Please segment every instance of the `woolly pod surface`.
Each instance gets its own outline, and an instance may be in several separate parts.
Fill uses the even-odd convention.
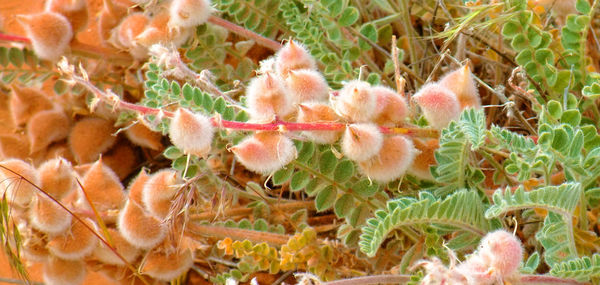
[[[166,250],[160,247],[149,252],[145,257],[141,272],[153,278],[163,281],[169,281],[175,279],[189,270],[193,264],[193,255],[190,249],[184,249]]]
[[[143,46],[148,47],[154,44],[160,43],[165,44],[172,44],[176,46],[183,44],[190,34],[189,29],[173,29],[169,28],[169,24],[170,16],[168,12],[164,11],[154,16],[142,33],[135,37],[135,42]]]
[[[61,14],[68,20],[71,25],[74,34],[75,34],[83,30],[87,25],[88,21],[88,17],[87,0],[47,0],[46,5],[46,10],[54,12]]]
[[[147,55],[147,51],[145,47],[137,45],[134,39],[141,34],[150,20],[147,16],[142,13],[132,13],[122,20],[120,24],[113,31],[110,41],[118,48],[128,49],[132,56],[137,59],[144,59]]]
[[[255,121],[267,122],[271,122],[275,116],[284,117],[288,115],[294,111],[294,100],[290,97],[290,93],[284,83],[282,78],[274,74],[266,73],[266,74],[258,76],[252,79],[249,84],[246,91],[247,101],[249,111],[251,119]]]
[[[185,153],[200,156],[206,155],[210,150],[215,130],[209,118],[203,114],[197,113],[193,113],[188,110],[180,107],[175,113],[175,115],[171,121],[169,129],[169,135],[171,142]]]
[[[366,82],[357,80],[353,80],[345,84],[343,88],[339,92],[337,97],[332,98],[333,107],[338,113],[353,122],[367,122],[373,119],[376,112],[377,102],[375,95],[371,91],[371,86]]]
[[[18,227],[23,241],[21,251],[22,254],[25,259],[30,262],[45,262],[49,256],[49,252],[46,247],[47,241],[44,234],[35,230],[27,226],[26,223],[20,223]]]
[[[439,84],[433,83],[425,85],[412,97],[421,108],[425,117],[429,123],[431,127],[440,130],[444,128],[453,120],[458,120],[460,113],[460,104],[455,94],[449,89]]]
[[[30,147],[30,154],[44,149],[52,143],[58,141],[65,139],[69,135],[70,125],[70,121],[66,114],[61,110],[56,109],[52,110],[48,110],[39,112],[32,116],[27,125],[27,131]]]
[[[376,114],[374,117],[374,122],[379,125],[393,126],[402,123],[406,118],[409,112],[407,103],[405,98],[390,88],[383,86],[375,86],[370,89],[376,98]]]
[[[208,19],[213,11],[210,0],[173,0],[169,8],[170,20],[168,24],[170,28],[191,28],[205,23]]]
[[[363,173],[369,177],[381,183],[386,183],[394,180],[402,176],[407,170],[413,161],[416,153],[412,141],[404,137],[405,136],[395,136],[387,137],[383,140],[383,144],[378,154],[370,159],[359,163],[360,168]]]
[[[58,234],[68,229],[71,223],[72,217],[66,210],[61,207],[54,201],[46,197],[38,195],[33,205],[29,210],[29,220],[32,227],[42,232],[49,234]]]
[[[76,185],[75,180],[75,173],[70,162],[63,158],[56,158],[48,160],[38,167],[38,171],[42,188],[53,197],[58,200],[62,199],[74,190]]]
[[[143,204],[146,210],[159,219],[165,219],[169,214],[171,206],[171,200],[176,194],[179,189],[180,180],[177,172],[170,169],[164,169],[150,176],[150,177],[145,184],[142,191],[142,198]]]
[[[329,91],[329,87],[325,79],[318,71],[307,69],[303,69],[299,70],[291,70],[285,80],[285,82],[294,101],[297,103],[312,101],[323,101],[328,99]]]
[[[118,220],[118,228],[124,239],[136,247],[143,249],[148,249],[152,248],[164,240],[167,232],[166,225],[154,217],[145,213],[141,206],[132,200],[128,200],[125,205],[125,206],[120,212]]]
[[[46,11],[38,14],[26,15],[19,15],[16,19],[20,22],[32,44],[35,53],[39,58],[53,61],[58,59],[67,50],[69,43],[73,37],[73,32],[69,22],[62,14]]]
[[[79,260],[91,254],[97,245],[98,244],[98,240],[94,233],[81,222],[73,218],[70,228],[64,232],[54,237],[49,241],[47,246],[49,250],[53,255],[66,260]],[[96,232],[96,225],[89,219],[84,219],[84,222],[88,225]]]
[[[127,15],[128,10],[128,6],[113,0],[104,0],[102,9],[98,17],[98,29],[101,40],[102,39],[103,43],[109,40],[111,34],[111,30],[119,25],[120,21]]]
[[[262,174],[268,174],[280,169],[292,161],[296,157],[297,153],[296,149],[292,141],[285,136],[277,132],[263,132],[256,133],[252,136],[248,137],[238,144],[230,149],[235,155],[237,160],[249,170]]]
[[[46,95],[36,89],[24,87],[23,88],[19,87],[15,84],[11,85],[12,95],[10,101],[10,107],[13,123],[18,126],[26,123],[32,116],[41,111],[48,110],[53,108],[53,104]]]
[[[86,272],[85,263],[80,260],[64,260],[56,257],[52,257],[44,264],[43,269],[43,279],[45,284],[50,285],[73,285],[82,284],[85,278]]]
[[[411,166],[408,170],[409,174],[413,175],[420,179],[427,180],[434,180],[429,168],[437,163],[435,159],[434,153],[439,147],[439,143],[438,139],[431,139],[427,140],[417,139],[413,140],[414,145],[418,152]]]
[[[121,180],[125,179],[134,169],[138,163],[138,158],[135,153],[133,147],[126,143],[118,143],[108,152],[102,156],[103,161],[110,169],[114,171],[118,178]]]
[[[19,159],[26,159],[30,157],[29,150],[29,144],[27,141],[27,137],[23,134],[14,134],[10,135],[0,135],[0,159],[16,158]]]
[[[292,40],[290,40],[276,53],[275,58],[275,68],[278,74],[283,77],[287,77],[288,73],[292,70],[307,69],[316,70],[317,66],[315,61],[306,48],[302,45]]]
[[[5,194],[9,203],[15,204],[22,207],[25,207],[30,204],[35,194],[38,190],[32,185],[20,177],[21,176],[29,181],[35,185],[39,186],[40,182],[38,174],[35,168],[22,160],[13,158],[2,161],[0,161],[0,166],[4,167],[0,169],[0,191]],[[6,169],[9,169],[21,175],[19,176]]]
[[[130,263],[134,261],[140,255],[140,250],[127,241],[121,234],[120,232],[115,229],[109,228],[107,233],[109,233],[115,249],[126,261]],[[99,261],[105,264],[116,265],[125,265],[125,263],[111,250],[100,242],[93,252],[93,257]]]
[[[341,119],[330,106],[324,103],[308,102],[299,105],[299,109],[297,117],[297,121],[301,123],[333,122],[337,122]],[[324,144],[331,144],[337,141],[341,135],[341,131],[303,131],[302,134],[314,142]]]
[[[456,95],[459,102],[461,110],[462,110],[468,107],[481,108],[481,101],[475,81],[468,64],[465,66],[450,72],[440,79],[439,84],[451,90]]]
[[[138,175],[136,177],[131,183],[128,188],[129,189],[128,196],[129,199],[132,200],[141,205],[143,204],[142,199],[142,195],[144,187],[146,183],[150,177],[147,173],[145,169],[142,169]]]
[[[499,275],[502,277],[507,277],[516,272],[523,257],[523,249],[520,240],[512,234],[504,230],[497,230],[497,231],[489,233],[483,238],[480,244],[480,247],[477,253],[481,258],[484,264],[493,270],[494,273]]]
[[[162,148],[161,140],[162,136],[160,133],[152,131],[147,127],[141,123],[137,123],[130,127],[125,130],[125,134],[130,141],[135,144],[139,146],[149,148],[153,150],[158,150]]]
[[[108,167],[100,159],[92,165],[83,178],[82,182],[83,190],[89,199],[93,203],[96,210],[100,212],[104,212],[110,210],[120,209],[125,201],[125,194],[122,186],[116,174]],[[87,209],[91,209],[84,194],[79,192],[78,204]]]
[[[347,126],[342,139],[341,145],[343,154],[350,159],[356,161],[364,161],[373,157],[379,152],[383,144],[384,137],[376,124],[355,124]]]
[[[476,255],[472,255],[462,263],[456,268],[456,272],[463,276],[467,280],[468,284],[492,285],[496,280],[490,271],[488,267],[481,258],[480,256]]]
[[[68,140],[70,148],[76,159],[80,164],[92,162],[98,159],[99,155],[103,152],[107,151],[116,141],[116,137],[113,136],[114,128],[112,122],[99,118],[89,117],[78,121],[72,128]]]

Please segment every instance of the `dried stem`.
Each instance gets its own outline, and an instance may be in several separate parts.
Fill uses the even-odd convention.
[[[410,275],[375,275],[371,276],[364,276],[321,283],[324,285],[342,285],[375,284],[404,284],[410,280]],[[557,277],[541,275],[522,275],[519,284],[564,284],[579,285],[586,284],[572,279],[565,279]]]
[[[264,232],[235,228],[230,228],[221,226],[203,225],[191,223],[187,225],[186,232],[195,235],[214,237],[222,239],[228,237],[235,240],[249,240],[257,243],[264,242],[276,246],[280,246],[286,244],[290,237],[287,235]]]
[[[207,20],[211,23],[222,27],[234,33],[246,38],[254,40],[258,44],[262,46],[266,47],[274,51],[278,50],[282,47],[280,43],[271,39],[265,37],[261,35],[223,19],[215,16],[209,16],[211,17]]]

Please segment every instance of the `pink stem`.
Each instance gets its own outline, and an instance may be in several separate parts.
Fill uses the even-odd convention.
[[[522,284],[568,284],[577,285],[588,284],[585,282],[580,282],[573,279],[566,279],[552,276],[544,275],[523,275],[520,280]]]
[[[30,44],[31,42],[28,38],[16,35],[12,35],[4,34],[0,33],[0,41],[18,42],[22,42]]]
[[[325,285],[347,285],[370,284],[381,284],[385,283],[404,284],[410,280],[410,275],[373,275],[371,276],[364,276],[338,280],[322,283]],[[579,285],[587,284],[586,283],[577,281],[572,279],[564,279],[562,278],[544,275],[522,275],[519,284],[556,284]]]
[[[211,23],[222,27],[234,33],[246,38],[254,40],[258,44],[262,46],[266,47],[274,51],[278,50],[282,47],[280,43],[271,39],[265,37],[261,35],[223,19],[215,16],[209,16],[211,17],[207,20]]]

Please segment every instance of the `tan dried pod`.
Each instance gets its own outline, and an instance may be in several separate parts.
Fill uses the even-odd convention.
[[[124,239],[128,241],[131,244],[142,249],[149,249],[154,247],[165,239],[167,232],[166,225],[159,220],[145,212],[141,206],[134,201],[128,200],[125,205],[125,206],[120,212],[118,220],[118,228]]]
[[[54,235],[63,232],[69,228],[72,218],[71,214],[61,207],[54,201],[42,195],[38,195],[29,211],[29,222],[33,228],[47,234]]]
[[[139,255],[140,254],[140,250],[127,241],[121,234],[120,232],[115,229],[109,228],[108,233],[111,238],[112,244],[116,251],[124,258],[126,262],[130,263],[134,262]],[[98,246],[94,249],[93,253],[93,257],[97,260],[105,264],[114,265],[125,265],[125,262],[118,257],[114,252],[103,244],[99,242]]]
[[[468,64],[460,68],[452,71],[451,71],[439,80],[439,84],[453,91],[459,101],[461,110],[462,110],[468,107],[477,108],[481,108],[481,101],[477,87],[472,73]]]
[[[112,122],[99,118],[89,117],[78,121],[72,128],[68,140],[70,148],[79,164],[82,164],[92,162],[98,159],[100,155],[114,145],[116,138],[113,134],[115,130]]]
[[[374,118],[377,106],[377,99],[371,90],[371,86],[365,81],[354,80],[345,84],[343,88],[339,91],[338,96],[331,98],[332,105],[336,112],[349,120],[353,122],[369,122]]]
[[[143,266],[142,264],[141,272],[153,278],[163,281],[170,281],[180,276],[189,270],[193,264],[193,252],[189,249],[166,249],[162,247],[159,247],[152,250],[145,256]]]
[[[431,83],[423,86],[412,98],[420,107],[424,115],[431,127],[440,130],[446,127],[453,120],[458,120],[460,113],[460,104],[455,94],[449,89],[437,83]]]
[[[75,177],[76,175],[70,162],[63,158],[55,158],[46,161],[38,167],[38,171],[41,183],[41,188],[45,190],[49,194],[56,199],[59,200],[65,197],[75,189],[76,185]]]
[[[374,122],[379,125],[390,126],[394,126],[403,123],[409,113],[408,105],[405,98],[389,87],[381,86],[375,86],[371,88],[371,92],[375,95],[377,104],[376,113],[374,117]]]
[[[142,199],[142,195],[144,187],[146,183],[150,177],[147,173],[145,169],[142,169],[135,179],[131,182],[128,188],[129,189],[128,196],[129,199],[132,200],[141,205],[143,204]]]
[[[17,19],[24,29],[33,47],[34,52],[39,58],[52,61],[56,60],[65,53],[73,36],[73,32],[69,21],[61,14],[49,11],[45,11],[41,13],[28,15],[18,15]]]
[[[180,188],[181,181],[177,172],[171,169],[163,169],[151,175],[144,185],[142,192],[142,199],[145,209],[150,213],[159,219],[163,220],[170,214],[171,202],[172,199]]]
[[[93,231],[97,231],[97,228],[94,222],[89,219],[84,219],[83,222],[73,218],[69,229],[62,233],[50,239],[47,246],[51,254],[65,260],[80,260],[91,254],[98,244],[98,239],[90,229],[84,225],[84,223],[91,227]]]
[[[128,49],[134,58],[139,59],[143,59],[147,57],[147,50],[145,47],[137,45],[134,39],[143,32],[150,19],[142,13],[133,13],[125,17],[117,27],[113,31],[110,41],[114,45],[119,48]]]
[[[66,114],[61,110],[57,109],[47,110],[39,112],[32,116],[27,125],[27,131],[30,147],[30,154],[47,148],[51,143],[65,139],[69,135],[70,125],[70,121]]]
[[[209,153],[214,135],[214,128],[209,118],[201,113],[194,113],[184,108],[179,108],[171,121],[169,128],[169,135],[171,142],[185,153],[199,156],[203,156]]]
[[[49,256],[49,252],[46,247],[47,243],[46,239],[47,235],[34,229],[25,222],[21,222],[18,226],[19,232],[22,238],[22,242],[21,253],[24,259],[30,262],[45,262]]]
[[[11,158],[22,159],[26,159],[30,157],[29,152],[30,147],[25,134],[8,134],[6,135],[0,135],[0,160],[5,159]]]
[[[309,69],[313,70],[317,70],[317,66],[315,61],[306,48],[302,45],[292,40],[290,40],[276,53],[275,58],[275,68],[278,74],[283,77],[287,77],[290,70]]]
[[[324,101],[328,99],[329,93],[329,87],[326,80],[320,72],[308,69],[301,69],[299,70],[291,70],[285,80],[287,86],[292,98],[295,103],[300,103],[312,101]]]
[[[247,101],[250,116],[252,120],[260,122],[270,122],[277,116],[282,118],[290,114],[294,111],[294,100],[290,97],[290,93],[284,83],[282,78],[274,74],[266,73],[266,74],[258,76],[252,79],[249,84],[246,91]]]
[[[137,36],[135,38],[136,43],[148,48],[155,44],[172,44],[177,47],[181,46],[190,35],[191,30],[183,28],[170,28],[169,25],[170,16],[168,11],[162,11],[153,17],[144,31]]]
[[[347,126],[347,127],[342,138],[341,146],[343,154],[350,159],[358,162],[367,160],[378,154],[383,144],[384,137],[377,125],[373,124],[353,124]]]
[[[49,110],[53,108],[53,103],[45,94],[34,88],[20,87],[15,84],[11,85],[12,95],[9,103],[13,122],[16,126],[25,124],[34,114],[44,110]]]
[[[254,172],[262,174],[269,174],[282,168],[293,160],[297,156],[297,151],[292,141],[285,136],[277,132],[260,132],[248,137],[235,146],[229,148],[235,155],[237,160],[248,169]]]
[[[418,152],[412,164],[408,169],[408,173],[420,179],[427,180],[432,180],[434,179],[430,171],[430,167],[436,165],[436,160],[434,155],[435,151],[439,148],[439,139],[430,139],[426,140],[418,139],[413,139],[414,145]]]
[[[118,1],[108,0],[103,0],[103,6],[98,16],[98,29],[100,37],[102,40],[103,44],[110,39],[112,29],[118,26],[120,22],[127,14],[129,7]]]
[[[43,279],[45,284],[50,285],[75,285],[82,284],[86,275],[86,270],[85,263],[80,260],[64,260],[57,257],[50,257],[43,267]]]
[[[360,169],[363,173],[372,179],[382,183],[386,183],[394,180],[402,176],[407,170],[413,161],[416,154],[416,151],[411,140],[399,135],[384,138],[383,144],[378,154],[370,159],[359,163]]]
[[[299,104],[299,109],[297,117],[297,122],[302,123],[316,123],[337,122],[341,119],[330,106],[324,103],[312,102]],[[333,144],[339,139],[342,133],[341,131],[303,131],[302,134],[314,142],[322,144]]]
[[[159,150],[163,147],[161,142],[162,136],[159,132],[155,132],[151,130],[142,123],[137,123],[127,128],[124,133],[129,140],[136,145],[143,147],[149,148],[153,150]]]
[[[123,187],[115,173],[99,159],[98,161],[93,164],[83,178],[82,181],[83,190],[88,197],[84,196],[83,193],[79,193],[77,205],[85,209],[91,210],[90,205],[88,204],[87,197],[94,205],[95,209],[100,212],[121,209],[126,199]]]
[[[71,25],[74,34],[84,30],[88,23],[88,9],[86,0],[46,0],[46,10],[61,14],[68,20]]]
[[[208,19],[213,11],[210,0],[173,0],[170,5],[169,10],[170,16],[170,20],[168,24],[170,28],[192,28],[196,26],[204,24]]]
[[[38,174],[35,168],[23,160],[12,158],[0,162],[0,186],[0,190],[6,197],[9,203],[23,207],[27,207],[31,202],[38,190],[31,183],[39,187],[40,183]],[[30,183],[22,179],[21,176],[29,181]]]
[[[105,153],[102,157],[104,164],[113,170],[120,180],[125,179],[135,169],[139,162],[138,156],[137,156],[133,147],[126,143],[117,143],[112,149]]]

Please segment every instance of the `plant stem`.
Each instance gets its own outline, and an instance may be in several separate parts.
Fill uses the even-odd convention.
[[[222,239],[228,237],[234,240],[249,240],[255,243],[265,242],[275,246],[280,246],[286,244],[290,237],[287,235],[265,232],[236,228],[231,228],[222,226],[202,225],[191,223],[187,225],[186,231],[194,235],[208,236]]]
[[[372,284],[404,284],[410,280],[410,275],[373,275],[371,276],[367,276],[357,277],[326,282],[322,283],[324,285],[349,285]]]
[[[222,27],[234,33],[246,38],[254,40],[258,44],[262,46],[266,47],[274,51],[278,50],[283,46],[278,42],[273,40],[256,33],[245,28],[223,19],[215,16],[210,16],[208,22]]]

